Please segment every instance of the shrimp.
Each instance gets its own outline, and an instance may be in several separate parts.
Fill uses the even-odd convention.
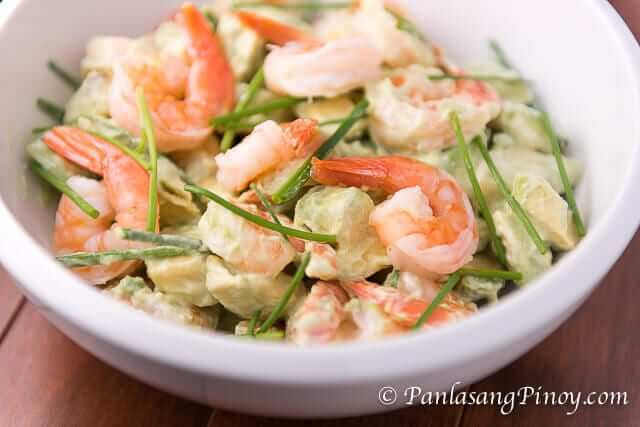
[[[351,339],[358,340],[370,341],[399,334],[407,331],[407,327],[399,324],[384,311],[382,307],[373,301],[359,298],[353,298],[345,305],[345,309],[348,313],[355,329]]]
[[[436,296],[440,288],[440,284],[435,280],[431,278],[422,277],[406,271],[399,272],[399,274],[396,288],[404,294],[414,298],[430,301]]]
[[[414,326],[431,302],[426,300],[411,297],[394,288],[381,286],[364,281],[342,283],[341,285],[353,296],[376,304],[397,323],[406,328],[410,328]],[[432,313],[425,324],[425,329],[446,323],[457,321],[477,311],[474,304],[466,304],[454,294],[449,293],[437,308]]]
[[[310,263],[309,264],[305,271],[307,277],[320,279],[323,280],[333,280],[337,278],[338,274],[338,259],[336,251],[334,248],[327,244],[310,241],[304,242],[304,246],[311,255]]]
[[[428,66],[436,65],[437,59],[434,48],[418,34],[411,33],[399,27],[399,19],[403,19],[406,14],[402,7],[394,2],[378,0],[360,0],[355,7],[345,10],[336,11],[325,14],[315,25],[315,33],[329,40],[338,38],[351,37],[362,37],[368,40],[382,55],[383,62],[392,67],[402,67],[416,63]]]
[[[298,253],[309,252],[311,256],[310,262],[305,271],[307,277],[324,280],[333,280],[337,278],[338,272],[338,263],[336,250],[328,244],[304,240],[296,237],[288,236],[287,240]],[[257,193],[252,189],[244,192],[237,198],[237,202],[249,205],[261,205],[263,209],[267,208],[263,206]],[[288,217],[279,214],[278,219],[284,225],[290,227],[296,227]],[[271,220],[264,211],[258,211],[265,218]]]
[[[307,297],[288,320],[287,324],[286,335],[287,340],[300,345],[313,345],[330,343],[340,339],[340,328],[347,315],[343,305],[348,301],[348,297],[338,285],[332,283],[320,281],[313,285]]]
[[[193,149],[205,142],[212,132],[209,121],[214,116],[228,112],[233,106],[235,94],[233,73],[220,44],[203,15],[191,4],[187,3],[182,6],[175,19],[188,35],[189,42],[186,59],[153,52],[131,52],[115,64],[109,99],[110,112],[114,120],[122,127],[135,134],[140,135],[140,122],[136,105],[136,87],[142,87],[149,105],[156,133],[158,149],[163,152]]]
[[[278,125],[275,121],[268,120],[255,127],[253,131],[240,143],[227,152],[218,154],[215,158],[218,167],[217,180],[227,191],[239,191],[243,189],[252,181],[259,176],[289,162],[294,159],[310,155],[323,142],[315,120],[301,118],[289,123]]]
[[[43,142],[56,153],[102,177],[102,182],[77,176],[69,178],[68,183],[71,187],[100,211],[99,217],[94,219],[86,215],[72,202],[66,196],[62,197],[57,210],[54,231],[54,251],[59,254],[81,251],[91,252],[139,247],[140,244],[121,240],[114,231],[118,227],[136,229],[145,229],[148,209],[149,175],[139,164],[112,145],[77,128],[65,127],[56,127],[44,135]],[[112,279],[125,275],[134,270],[140,265],[139,261],[131,261],[73,269],[81,278],[93,284],[102,284]]]
[[[323,185],[344,185],[379,189],[393,196],[377,206],[368,219],[386,248],[393,265],[401,271],[408,271],[423,277],[432,278],[452,273],[471,260],[479,242],[475,216],[468,197],[454,179],[442,170],[413,159],[397,156],[388,156],[376,158],[349,158],[326,160],[312,159],[312,178]]]
[[[449,118],[449,111],[458,111],[463,133],[466,137],[472,137],[482,132],[490,121],[497,117],[501,110],[500,100],[496,92],[489,86],[483,82],[475,80],[454,80],[432,81],[427,76],[440,74],[438,70],[417,65],[412,65],[406,68],[392,70],[388,78],[366,87],[367,98],[372,105],[370,117],[371,129],[376,140],[385,146],[416,151],[428,151],[454,145],[456,140]],[[465,75],[460,70],[456,70],[455,75]]]
[[[219,256],[229,265],[240,272],[262,274],[275,277],[289,264],[295,259],[297,252],[296,247],[284,239],[280,233],[265,228],[248,221],[213,202],[209,202],[207,209],[198,224],[201,238],[210,251]],[[272,220],[268,213],[259,209],[255,204],[245,204],[233,201],[235,205],[243,209],[270,221]],[[279,220],[284,224],[288,225],[285,215],[278,215]]]
[[[244,11],[240,11],[235,14],[243,23],[254,30],[263,38],[280,46],[274,47],[265,59],[264,68],[266,85],[272,92],[297,96],[313,96],[334,97],[348,92],[378,79],[381,73],[382,53],[364,37],[351,37],[328,42],[324,42],[299,30],[268,18]]]

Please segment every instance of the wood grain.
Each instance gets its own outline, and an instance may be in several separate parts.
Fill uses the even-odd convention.
[[[386,427],[390,426],[399,427],[438,426],[458,426],[462,417],[464,408],[460,406],[440,406],[431,408],[416,407],[373,416],[323,421],[299,421],[254,417],[223,411],[215,411],[209,420],[208,427],[246,427],[250,426],[271,427],[294,427],[298,426],[313,427]]]
[[[101,362],[77,346],[59,332],[30,304],[26,304],[0,347],[0,426],[140,426],[205,426],[211,413],[209,408],[185,401],[149,387],[130,378]]]
[[[572,318],[549,338],[525,356],[491,377],[471,387],[471,391],[505,391],[516,390],[522,386],[542,386],[542,391],[576,391],[587,392],[616,391],[627,392],[630,404],[626,406],[603,406],[581,407],[573,416],[566,416],[564,412],[573,411],[573,407],[537,407],[533,405],[517,407],[511,416],[506,417],[499,414],[497,407],[485,406],[467,407],[464,414],[462,426],[478,425],[549,426],[549,420],[555,420],[553,425],[572,426],[598,425],[607,426],[636,426],[640,418],[640,404],[636,401],[640,393],[640,372],[637,368],[637,362],[640,358],[640,343],[637,330],[638,314],[637,301],[640,301],[640,287],[638,281],[640,270],[637,260],[640,255],[640,234],[637,234],[630,246],[602,284]]]
[[[474,392],[511,391],[523,386],[542,386],[544,391],[627,391],[631,404],[623,407],[581,407],[575,415],[567,416],[568,407],[517,406],[511,416],[501,416],[495,406],[414,408],[376,416],[329,421],[300,422],[252,417],[215,410],[168,395],[129,378],[99,361],[78,347],[56,330],[30,304],[25,304],[6,272],[0,268],[0,426],[170,426],[247,427],[254,426],[367,427],[388,426],[543,426],[637,426],[640,419],[640,375],[636,368],[640,353],[637,329],[637,306],[640,299],[640,262],[640,233],[602,284],[579,311],[554,334],[526,355],[498,373],[471,387]],[[640,34],[640,0],[611,0],[636,34]]]
[[[0,344],[4,337],[23,301],[23,297],[17,289],[12,283],[12,280],[7,272],[0,266]]]
[[[636,0],[610,0],[610,2],[626,22],[632,31],[636,36],[637,39],[640,34],[640,1]]]
[[[544,392],[580,391],[584,393],[606,391],[626,392],[631,403],[626,406],[598,406],[580,407],[574,415],[566,416],[566,412],[574,411],[572,407],[532,406],[517,406],[512,415],[508,416],[501,415],[496,407],[486,406],[467,407],[464,412],[461,426],[486,425],[527,426],[549,425],[550,420],[555,420],[551,425],[574,426],[596,425],[609,426],[625,426],[636,425],[640,419],[640,404],[633,402],[640,393],[640,372],[635,368],[640,357],[640,344],[636,327],[638,316],[637,302],[640,297],[640,288],[637,281],[640,276],[640,264],[636,261],[640,255],[640,233],[637,233],[624,254],[594,293],[572,318],[550,337],[526,355],[498,373],[470,388],[475,392],[516,390],[523,386],[541,386]],[[610,0],[612,4],[628,24],[636,38],[640,41],[640,0]]]

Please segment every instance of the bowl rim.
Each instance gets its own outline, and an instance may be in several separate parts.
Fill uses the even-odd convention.
[[[150,317],[114,300],[106,298],[93,288],[85,285],[50,256],[49,252],[29,235],[0,198],[0,220],[6,242],[21,242],[21,250],[17,251],[7,245],[0,245],[0,261],[28,292],[45,303],[44,310],[49,310],[81,330],[119,349],[159,363],[193,373],[254,383],[295,385],[309,387],[331,384],[375,383],[393,378],[410,377],[421,371],[434,372],[448,365],[463,363],[487,354],[537,330],[545,321],[572,309],[588,295],[626,247],[640,223],[640,210],[632,209],[640,205],[640,192],[635,191],[634,184],[640,181],[640,144],[635,145],[633,157],[622,190],[610,209],[573,252],[567,254],[532,286],[510,295],[501,303],[462,322],[435,329],[427,333],[402,335],[377,342],[349,343],[313,348],[304,348],[267,343],[248,342],[231,337],[187,328]],[[617,42],[625,55],[625,71],[633,85],[628,92],[640,116],[640,48],[625,23],[609,3],[599,0],[588,0],[583,6],[591,7]],[[0,30],[20,4],[21,0],[8,0],[0,11]],[[380,360],[391,359],[398,354],[403,354],[402,363],[387,364],[384,369],[378,369]],[[502,328],[488,340],[486,331],[515,318],[521,319]],[[640,140],[640,121],[632,123],[634,135]],[[233,359],[212,357],[214,353],[233,354]],[[429,348],[428,364],[424,358],[421,348]],[[529,302],[534,300],[545,301],[541,308]],[[551,283],[572,283],[559,289]]]

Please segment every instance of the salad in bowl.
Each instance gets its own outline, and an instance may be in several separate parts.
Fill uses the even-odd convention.
[[[535,98],[531,82],[514,68],[496,42],[490,42],[494,57],[485,64],[461,68],[419,31],[398,5],[380,0],[337,3],[279,2],[223,2],[201,7],[186,3],[154,28],[136,38],[98,35],[88,40],[78,73],[65,71],[53,61],[48,65],[75,90],[64,107],[40,98],[37,106],[56,123],[34,129],[34,139],[26,147],[33,171],[60,192],[52,243],[58,259],[89,285],[152,316],[247,339],[281,341],[307,346],[381,338],[435,328],[467,317],[499,301],[502,296],[530,284],[553,265],[557,255],[573,250],[587,232],[573,194],[582,174],[581,162],[565,154],[567,141],[556,134],[551,119]]]

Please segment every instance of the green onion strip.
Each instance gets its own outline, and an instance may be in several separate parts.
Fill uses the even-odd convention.
[[[234,111],[236,113],[242,112],[253,101],[259,90],[264,84],[264,69],[261,67],[251,80],[244,95],[237,105]],[[236,133],[235,130],[227,129],[224,134],[220,144],[220,150],[224,152],[231,148]]]
[[[367,100],[363,98],[353,109],[349,116],[345,119],[337,129],[300,167],[297,171],[292,174],[278,190],[273,194],[272,199],[276,204],[282,204],[292,200],[296,197],[310,178],[311,174],[311,159],[314,157],[321,159],[325,158],[345,136],[356,122],[364,116],[369,105]]]
[[[336,243],[337,239],[335,235],[322,234],[309,232],[288,227],[272,222],[258,215],[256,215],[239,207],[216,194],[205,189],[194,185],[185,185],[184,189],[191,193],[205,197],[225,208],[246,220],[258,225],[276,232],[282,233],[288,236],[297,237],[304,240],[315,241],[323,243]]]
[[[455,112],[450,113],[450,120],[456,136],[458,147],[462,154],[465,167],[470,182],[473,189],[475,201],[488,227],[494,251],[499,261],[503,266],[507,266],[506,257],[506,251],[502,241],[498,235],[494,220],[485,197],[481,189],[469,152],[461,127],[458,114]]]
[[[143,89],[139,87],[137,93],[137,98],[138,110],[140,115],[141,125],[141,139],[146,142],[148,148],[150,172],[150,180],[148,208],[147,231],[152,232],[156,231],[158,219],[158,193],[157,150],[154,130],[150,112],[144,94]]]

